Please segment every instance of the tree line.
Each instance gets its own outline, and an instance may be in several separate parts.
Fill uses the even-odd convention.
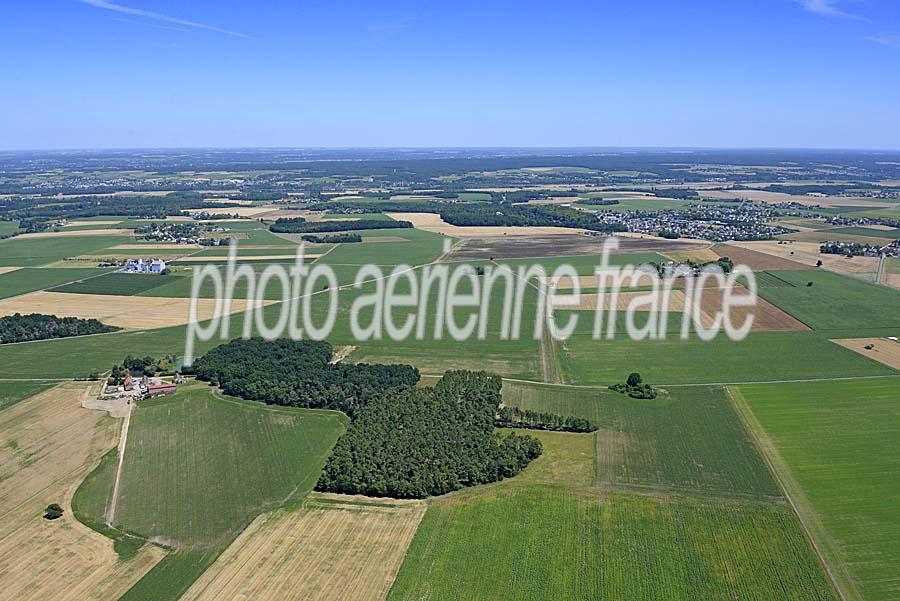
[[[25,315],[16,313],[9,316],[0,317],[0,344],[11,343],[103,333],[119,330],[120,328],[104,324],[95,319],[84,319],[73,317],[60,317],[53,315],[36,313]]]
[[[583,433],[596,431],[598,427],[588,419],[572,416],[563,416],[551,413],[540,412],[514,407],[503,406],[499,409],[495,420],[496,427],[533,429],[540,430]]]
[[[407,221],[366,219],[358,220],[337,220],[331,221],[309,222],[302,218],[280,218],[269,226],[269,230],[275,233],[322,233],[361,230],[384,229],[402,229],[413,228],[412,223]]]

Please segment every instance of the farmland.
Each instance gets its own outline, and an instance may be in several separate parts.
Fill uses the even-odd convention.
[[[55,384],[51,382],[29,381],[0,381],[0,410],[5,409],[24,399],[32,396]]]
[[[900,378],[882,380],[827,382],[740,386],[731,389],[735,400],[788,493],[793,499],[848,598],[878,601],[898,598],[900,587],[896,571],[900,558],[900,526],[896,519],[895,501],[900,493],[900,467],[896,454],[897,434],[900,423],[897,400],[900,395]]]
[[[134,412],[122,469],[119,498],[113,526],[144,538],[152,539],[174,550],[124,598],[176,599],[258,514],[301,498],[313,487],[329,450],[343,427],[343,417],[333,412],[277,408],[220,397],[199,383],[172,397],[142,403]],[[106,476],[87,481],[93,488],[78,492],[90,501],[84,502],[85,512],[92,506],[94,514],[100,511],[98,500],[108,498],[113,471],[107,469]],[[91,515],[91,524],[103,521],[99,515]],[[215,511],[209,512],[209,500],[215,499]]]

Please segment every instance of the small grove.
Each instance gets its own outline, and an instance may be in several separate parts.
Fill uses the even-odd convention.
[[[417,387],[419,371],[408,365],[331,364],[332,346],[325,341],[256,340],[238,339],[211,350],[188,369],[199,379],[220,386],[226,394],[277,405],[340,410],[352,418],[348,430],[337,442],[316,487],[322,491],[402,498],[421,498],[514,476],[542,453],[541,442],[533,437],[514,433],[500,435],[495,428],[500,413],[502,379],[486,372],[449,371],[434,387]],[[556,424],[562,417],[543,415],[520,420],[520,427],[533,427],[538,423]]]
[[[95,319],[84,319],[72,317],[60,317],[53,315],[36,313],[25,315],[16,313],[9,316],[0,317],[0,344],[11,343],[103,333],[115,331],[120,328],[104,324]]]

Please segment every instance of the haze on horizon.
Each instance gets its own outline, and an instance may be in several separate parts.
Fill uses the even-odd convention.
[[[0,149],[241,147],[524,147],[900,148],[900,5],[884,0],[766,0],[750,4],[707,0],[676,4],[658,0],[601,3],[578,0],[554,7],[538,2],[442,3],[393,2],[375,7],[362,3],[285,5],[199,1],[185,4],[167,0],[15,0],[4,5],[0,29],[0,63],[6,85],[0,103]]]

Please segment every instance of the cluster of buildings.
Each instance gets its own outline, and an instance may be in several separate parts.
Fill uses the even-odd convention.
[[[162,274],[166,268],[166,264],[164,260],[157,258],[151,258],[147,259],[141,258],[135,259],[128,259],[121,271],[127,273],[149,273]]]
[[[214,238],[204,237],[203,234],[214,232],[226,232],[226,228],[208,225],[204,225],[188,222],[176,222],[174,223],[152,223],[137,229],[136,233],[144,240],[162,243],[213,246],[221,244],[227,244],[228,238]]]
[[[623,226],[630,232],[677,238],[681,237],[719,241],[737,240],[741,241],[758,240],[768,240],[782,234],[790,233],[795,230],[769,224],[780,216],[774,209],[766,205],[742,203],[733,205],[709,205],[691,204],[685,209],[619,211],[599,210],[590,211],[603,223]]]
[[[900,258],[900,240],[895,240],[884,246],[843,241],[827,241],[821,244],[820,249],[820,253],[825,254],[836,254],[851,257],[855,256],[872,257],[877,257]]]
[[[158,377],[151,378],[145,375],[139,379],[127,374],[120,385],[108,385],[104,392],[103,398],[127,398],[131,400],[139,400],[152,398],[176,392],[178,384],[182,383],[186,380],[180,373],[176,373],[170,382]]]

